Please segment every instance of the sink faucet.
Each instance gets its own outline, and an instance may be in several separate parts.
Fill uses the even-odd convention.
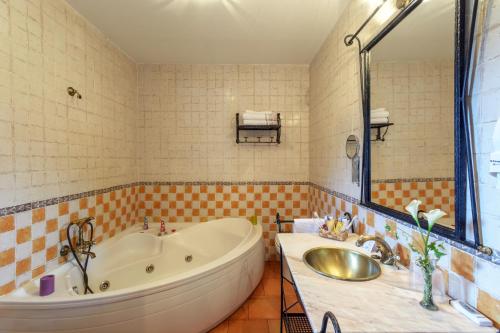
[[[377,247],[380,251],[381,255],[380,260],[382,264],[396,266],[397,260],[399,259],[397,255],[394,254],[390,246],[384,239],[379,236],[374,236],[364,235],[359,237],[355,244],[359,247],[363,245],[366,241],[375,241]]]

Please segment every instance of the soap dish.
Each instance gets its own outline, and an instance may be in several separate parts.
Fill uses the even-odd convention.
[[[347,239],[349,234],[348,231],[344,231],[339,233],[333,233],[329,231],[323,230],[325,229],[320,229],[319,234],[320,237],[331,239],[333,240],[344,241]]]

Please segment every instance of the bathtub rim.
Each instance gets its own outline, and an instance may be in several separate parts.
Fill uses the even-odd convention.
[[[0,309],[10,310],[23,309],[31,309],[35,310],[65,308],[71,308],[92,305],[100,305],[116,303],[142,297],[176,288],[184,284],[197,281],[204,278],[207,275],[215,274],[226,267],[238,261],[241,256],[245,256],[256,249],[259,243],[263,243],[262,224],[252,225],[251,232],[244,237],[242,242],[226,254],[208,263],[189,271],[188,276],[183,276],[187,273],[182,273],[166,279],[150,282],[137,286],[133,286],[107,292],[87,295],[72,296],[72,295],[50,298],[46,298],[35,296],[19,297],[8,294],[4,296],[0,297]],[[67,266],[66,272],[76,266],[72,261],[56,268],[57,269]],[[225,219],[236,219],[252,223],[244,218],[223,218],[202,223],[216,222]],[[248,236],[253,233],[251,237]]]

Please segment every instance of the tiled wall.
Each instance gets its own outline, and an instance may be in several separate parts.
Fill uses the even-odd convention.
[[[472,100],[474,123],[474,134],[476,149],[476,158],[478,171],[479,195],[484,243],[494,248],[500,253],[500,211],[499,207],[500,189],[495,187],[496,181],[495,175],[489,172],[489,156],[493,149],[492,139],[495,123],[500,117],[500,33],[500,0],[490,0],[483,3],[487,6],[488,14],[484,20],[482,45],[477,56],[477,63],[476,76]]]
[[[371,188],[371,200],[376,203],[400,211],[405,212],[405,207],[414,199],[418,199],[422,201],[421,209],[427,211],[438,208],[446,212],[450,218],[454,218],[455,206],[455,183],[453,179],[438,180],[430,178],[431,179],[416,179],[412,180],[402,179],[392,179],[372,181]]]
[[[114,46],[98,31],[78,14],[64,0],[0,0],[0,207],[4,207],[129,183],[136,180],[135,159],[135,126],[137,103],[137,73],[135,63]],[[69,97],[66,88],[71,85],[83,94],[83,99]]]
[[[348,7],[318,52],[310,66],[311,75],[310,94],[310,156],[310,180],[314,187],[321,187],[337,191],[337,197],[348,196],[355,200],[359,199],[360,187],[351,182],[351,162],[345,156],[345,142],[349,134],[353,133],[362,138],[362,117],[357,48],[344,46],[343,39],[346,34],[354,32],[371,12],[375,2],[370,4],[363,0],[352,0]],[[482,102],[475,113],[481,119],[477,138],[481,141],[478,149],[479,157],[480,191],[485,212],[482,212],[486,244],[495,247],[500,245],[498,228],[500,220],[497,207],[500,194],[493,186],[495,179],[488,173],[486,163],[491,145],[485,144],[490,139],[494,121],[500,113],[492,111],[498,109],[499,84],[498,75],[499,66],[498,51],[499,40],[498,29],[500,0],[489,1],[490,7],[487,23],[486,43],[483,52],[478,81],[482,81],[480,94]],[[441,265],[466,279],[469,292],[468,301],[490,317],[500,323],[500,293],[495,281],[500,274],[500,265],[470,255],[450,246]],[[357,206],[358,214],[365,220],[363,232],[385,234],[385,217]],[[373,33],[377,26],[374,22],[366,28],[360,37],[364,43]],[[333,198],[327,194],[323,206],[325,207],[342,204],[341,199]],[[322,211],[316,203],[324,201],[313,195],[310,207],[311,211],[317,210],[324,214],[326,209]],[[404,224],[400,221],[396,227],[403,228]],[[345,200],[346,210],[352,206]],[[449,273],[450,278],[456,276]],[[396,245],[394,239],[391,244]]]
[[[308,181],[309,140],[309,110],[308,103],[309,71],[307,65],[139,65],[139,89],[140,115],[138,137],[144,149],[140,151],[140,180],[147,181],[274,181],[282,180]],[[267,110],[281,113],[282,123],[282,143],[278,145],[252,145],[235,143],[235,115],[247,109],[260,111]]]
[[[456,297],[460,295],[459,290],[463,290],[467,302],[478,309],[496,322],[496,326],[500,325],[500,298],[496,276],[500,276],[500,266],[472,255],[448,244],[444,243],[447,255],[441,258],[438,264],[445,277],[445,288],[450,295]],[[415,231],[406,224],[400,223],[378,214],[357,204],[355,199],[346,197],[315,185],[311,185],[310,190],[309,207],[311,212],[315,211],[322,216],[325,215],[340,216],[346,211],[361,218],[362,223],[357,223],[355,227],[357,234],[376,234],[383,237],[399,254],[402,264],[409,266],[412,259],[412,253],[409,247],[410,238],[404,235],[415,235]],[[391,226],[391,233],[386,230],[386,225]],[[395,238],[398,233],[398,239]]]
[[[201,222],[226,217],[240,217],[249,218],[255,215],[263,227],[263,236],[266,247],[266,259],[276,259],[274,241],[276,230],[275,217],[277,212],[286,219],[310,216],[308,209],[308,199],[309,183],[205,183],[201,183],[182,183],[141,185],[139,189],[140,197],[138,217],[142,218],[146,216],[153,217],[156,222],[162,219],[169,222]]]
[[[95,224],[94,240],[99,243],[136,222],[137,206],[139,199],[138,185],[132,184],[121,186],[38,202],[31,207],[25,206],[24,210],[0,215],[0,295],[7,293],[29,280],[57,267],[65,259],[58,255],[62,242],[67,241],[66,229],[69,222],[81,218],[91,216],[95,217]]]
[[[426,61],[397,62],[381,61],[370,65],[371,98],[370,102],[372,109],[384,107],[390,114],[390,121],[395,124],[389,128],[384,141],[376,141],[371,143],[371,165],[372,179],[405,178],[427,178],[450,177],[454,176],[454,94],[454,61],[433,61]],[[376,132],[372,129],[372,135]],[[378,52],[375,47],[374,53]]]
[[[274,240],[276,232],[275,216],[278,211],[286,219],[308,216],[309,183],[305,183],[193,183],[157,183],[153,184],[137,183],[38,202],[29,206],[15,207],[19,212],[2,210],[0,217],[0,295],[7,293],[29,280],[57,267],[65,259],[59,256],[60,247],[67,240],[66,229],[69,222],[89,216],[95,217],[95,231],[94,238],[98,244],[148,216],[156,223],[163,219],[168,222],[202,222],[225,217],[240,217],[249,218],[255,215],[263,227],[263,236],[266,247],[266,259],[276,259]]]
[[[69,220],[91,215],[96,217],[96,241],[102,241],[134,222],[138,197],[137,187],[126,185],[136,181],[137,70],[134,62],[112,44],[93,26],[80,16],[64,0],[0,0],[0,247],[0,294],[4,294],[22,283],[59,265],[58,251],[62,240],[66,238],[64,231]],[[66,94],[69,86],[73,86],[84,96],[81,100]]]
[[[0,0],[0,161],[0,295],[60,264],[58,253],[68,222],[79,217],[96,216],[96,240],[100,241],[135,223],[137,214],[159,217],[167,216],[170,221],[202,221],[225,216],[256,216],[263,224],[268,258],[274,258],[274,216],[277,211],[288,217],[307,216],[308,168],[309,138],[308,109],[309,70],[307,65],[184,65],[138,66],[62,0]],[[283,120],[282,144],[278,146],[235,145],[234,114],[246,109],[280,111]],[[169,186],[140,186],[136,179],[152,181],[232,181],[232,183],[185,183]],[[65,90],[72,85],[83,95],[82,99],[70,98]],[[256,180],[274,183],[242,183]],[[292,179],[294,183],[275,182]]]
[[[257,215],[264,224],[268,258],[273,258],[272,241],[276,227],[271,223],[275,212],[284,209],[286,218],[308,215],[311,211],[334,214],[349,210],[365,222],[357,227],[359,232],[385,234],[386,218],[350,203],[358,197],[359,188],[350,182],[350,161],[345,158],[345,140],[351,132],[362,138],[362,126],[356,47],[346,48],[342,41],[346,33],[354,31],[375,6],[363,0],[353,0],[310,66],[282,65],[143,65],[137,66],[67,5],[64,0],[0,0],[0,183],[0,207],[12,207],[0,211],[0,294],[7,292],[31,278],[58,266],[57,245],[64,237],[61,232],[70,219],[95,214],[99,240],[109,237],[137,220],[134,216],[150,213],[154,216],[188,216],[189,209],[194,221],[230,215],[246,216]],[[491,130],[498,114],[492,111],[498,103],[498,41],[499,1],[493,0],[487,22],[486,43],[479,61],[480,83],[476,87],[478,157],[483,224],[488,245],[498,244],[499,216],[495,206],[499,193],[493,186],[495,179],[486,171]],[[440,263],[451,276],[463,276],[467,282],[469,302],[497,321],[500,295],[492,277],[499,276],[498,266],[449,246],[448,254]],[[247,109],[281,111],[284,120],[283,143],[279,146],[246,146],[234,144],[234,114]],[[162,183],[147,185],[133,183],[138,180],[156,182],[231,181],[261,181],[294,180],[299,184],[252,184],[240,183],[226,184]],[[81,100],[70,98],[66,92],[67,86],[75,86],[85,97]],[[406,244],[400,244],[403,260],[408,260]],[[99,192],[95,189],[130,183]],[[398,244],[389,234],[385,237],[393,246]],[[364,38],[377,27],[368,26]],[[318,185],[305,185],[300,182],[309,180]],[[63,196],[83,191],[90,192],[68,197]],[[43,202],[48,196],[59,198]],[[136,97],[139,89],[139,107]]]

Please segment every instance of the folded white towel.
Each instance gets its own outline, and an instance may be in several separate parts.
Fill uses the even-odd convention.
[[[257,112],[248,110],[243,113],[242,118],[244,120],[268,120],[277,121],[277,114],[273,112],[265,111],[261,112]]]
[[[242,125],[268,125],[268,126],[272,125],[276,125],[278,124],[276,120],[267,120],[261,119],[263,120],[257,119],[244,119],[242,123],[244,124]]]
[[[243,114],[242,119],[245,120],[262,120],[277,121],[277,116],[275,115],[267,115],[247,114]]]
[[[387,117],[372,117],[370,120],[371,124],[384,124],[389,122],[389,118]]]
[[[294,219],[293,230],[294,233],[318,233],[320,228],[324,223],[325,222],[321,219],[315,218],[311,218],[307,219]]]
[[[274,114],[274,112],[270,111],[258,111],[250,110],[246,109],[244,113],[249,114]]]
[[[389,112],[385,110],[381,110],[377,111],[376,110],[372,110],[370,114],[372,118],[373,117],[389,117]]]
[[[261,120],[265,120],[269,117],[265,114],[261,114],[249,113],[245,113],[242,115],[242,119],[250,119]]]

